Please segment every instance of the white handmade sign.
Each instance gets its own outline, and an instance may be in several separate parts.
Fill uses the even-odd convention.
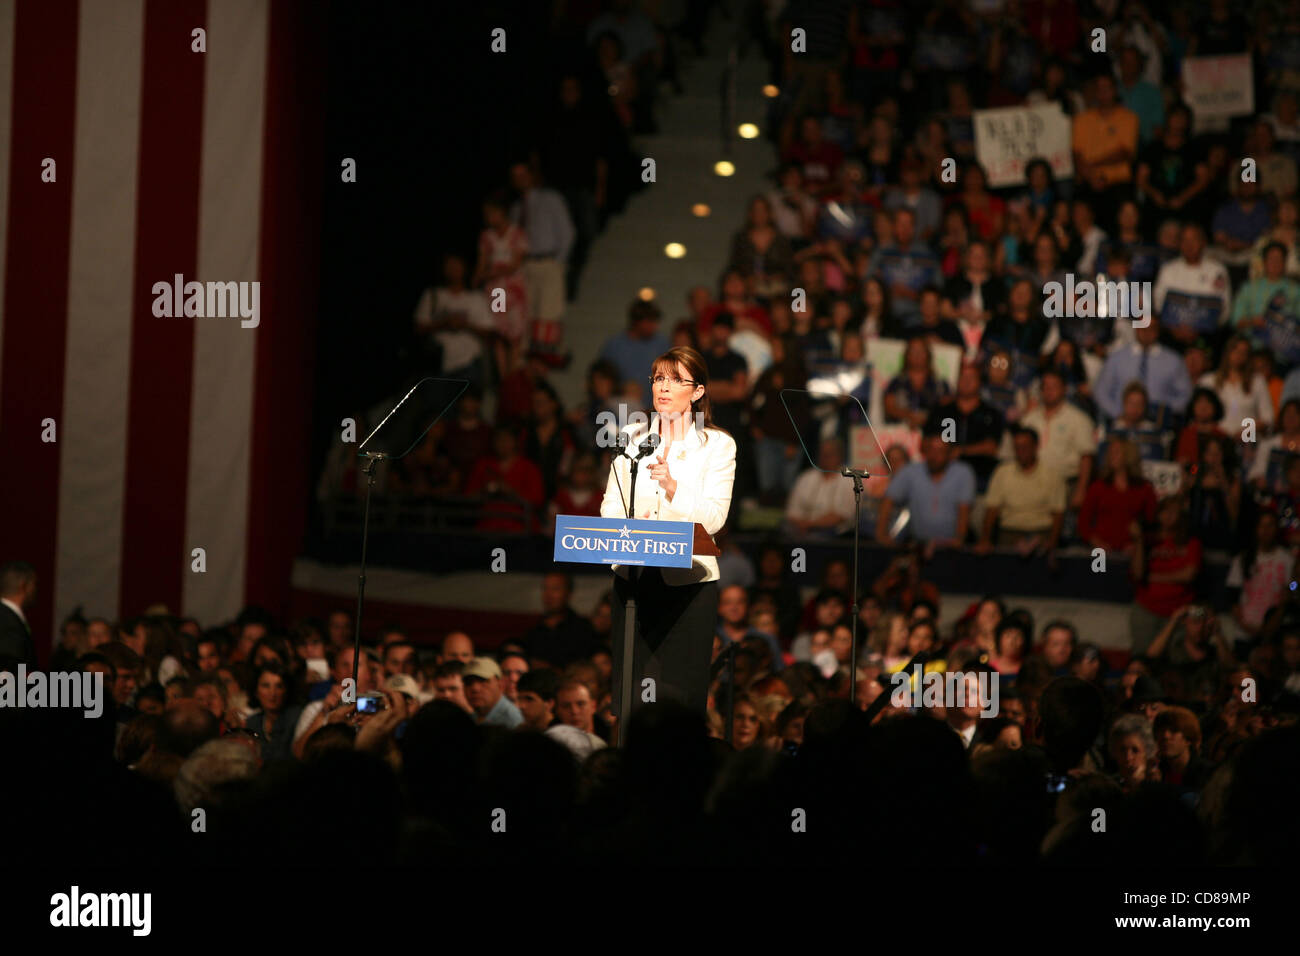
[[[1184,59],[1182,76],[1185,101],[1193,111],[1196,130],[1227,128],[1227,121],[1232,117],[1254,113],[1253,76],[1250,53],[1224,56],[1189,57]]]
[[[976,156],[986,173],[989,187],[995,188],[1026,183],[1025,166],[1031,159],[1042,158],[1048,162],[1055,178],[1071,178],[1073,174],[1071,121],[1055,103],[1033,106],[973,111]]]

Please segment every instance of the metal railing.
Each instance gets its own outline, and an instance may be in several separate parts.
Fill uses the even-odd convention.
[[[531,533],[536,529],[536,511],[528,502],[513,493],[500,492],[492,494],[467,496],[441,496],[437,498],[418,498],[390,495],[377,496],[371,499],[370,526],[372,532],[399,532],[403,534],[430,535],[472,531],[485,519],[518,519],[524,532]],[[321,502],[323,529],[327,537],[360,533],[363,517],[364,499],[339,493]],[[498,512],[487,509],[487,504],[502,502],[514,505],[518,511]]]

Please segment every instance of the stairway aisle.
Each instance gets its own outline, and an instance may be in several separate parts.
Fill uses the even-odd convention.
[[[731,151],[736,173],[727,179],[714,174],[714,164],[723,157],[720,132],[721,82],[735,22],[715,15],[706,39],[707,56],[683,64],[683,95],[663,94],[658,111],[660,133],[635,138],[633,148],[638,157],[655,159],[656,179],[631,199],[623,213],[610,221],[593,246],[575,301],[569,303],[565,318],[565,335],[574,359],[568,368],[551,376],[567,407],[582,398],[586,371],[609,335],[626,329],[628,307],[643,287],[652,288],[664,317],[663,332],[669,334],[674,323],[686,315],[686,296],[691,287],[704,284],[715,291],[735,232],[742,223],[749,197],[770,187],[765,175],[776,163],[770,143],[764,138],[745,140],[733,135]],[[762,126],[767,102],[760,92],[766,77],[764,62],[754,49],[738,66],[735,125],[748,121]],[[686,246],[686,257],[674,260],[664,255],[664,247],[673,241]],[[703,219],[693,215],[692,206],[707,203],[712,213]]]

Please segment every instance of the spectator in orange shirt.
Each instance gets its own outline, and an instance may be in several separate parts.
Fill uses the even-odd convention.
[[[1116,81],[1110,73],[1103,73],[1093,79],[1093,106],[1073,119],[1073,146],[1076,180],[1086,189],[1082,198],[1092,198],[1097,204],[1096,221],[1109,223],[1126,187],[1132,182],[1139,137],[1140,122],[1137,114],[1118,101]]]

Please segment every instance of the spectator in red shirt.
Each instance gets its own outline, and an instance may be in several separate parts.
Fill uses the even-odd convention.
[[[1135,603],[1130,616],[1130,632],[1133,655],[1140,655],[1144,653],[1167,618],[1180,608],[1196,598],[1195,585],[1202,563],[1202,544],[1187,534],[1188,516],[1183,495],[1176,494],[1159,501],[1156,512],[1156,529],[1147,541],[1139,538],[1130,570],[1135,582]]]
[[[471,474],[479,459],[490,454],[492,442],[491,426],[483,419],[481,413],[483,394],[478,385],[470,385],[456,404],[455,417],[448,421],[442,445],[462,479]]]
[[[477,526],[480,530],[531,531],[535,529],[537,512],[545,502],[542,475],[537,465],[519,455],[516,432],[508,426],[498,426],[493,433],[494,456],[483,457],[476,464],[466,488],[467,495],[488,495],[482,509],[482,515]],[[525,520],[524,503],[532,508],[532,519]]]
[[[965,209],[971,230],[978,239],[988,242],[998,239],[1005,230],[1006,216],[1006,202],[987,190],[987,178],[982,166],[972,161],[966,168],[962,176],[961,191],[953,197],[952,203]]]
[[[1154,517],[1157,502],[1152,486],[1143,476],[1137,446],[1126,438],[1114,437],[1108,440],[1106,458],[1098,478],[1088,488],[1079,514],[1079,536],[1091,547],[1128,556],[1136,544],[1133,533],[1134,523],[1150,523]]]
[[[561,482],[559,487],[549,504],[547,520],[548,528],[553,530],[556,514],[599,517],[603,490],[598,481],[596,455],[586,451],[575,458],[569,478]]]
[[[772,333],[771,321],[767,312],[749,293],[746,281],[739,272],[732,270],[724,276],[721,287],[721,300],[705,307],[699,318],[696,330],[701,341],[707,342],[714,320],[722,312],[730,313],[734,319],[736,331],[753,330],[766,336]]]
[[[1081,55],[1080,33],[1081,25],[1077,6],[1074,0],[1027,0],[1023,7],[1022,16],[1030,36],[1036,41],[1036,45],[1045,60],[1065,60],[1078,63]]]

